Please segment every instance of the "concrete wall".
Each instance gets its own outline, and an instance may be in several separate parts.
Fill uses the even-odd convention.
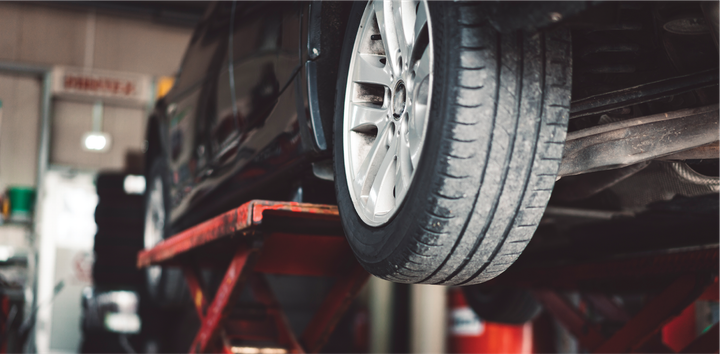
[[[8,185],[34,185],[36,176],[36,168],[37,164],[40,91],[40,80],[32,77],[9,75],[0,72],[0,99],[3,103],[2,112],[2,119],[0,123],[0,187],[2,191]]]
[[[193,29],[157,24],[147,21],[95,12],[88,10],[74,10],[61,7],[26,3],[0,2],[0,60],[27,63],[83,67],[84,66],[101,69],[133,72],[154,75],[172,75],[177,69]]]
[[[158,76],[172,76],[177,70],[192,33],[192,29],[185,29],[154,24],[144,21],[98,14],[96,18],[94,54],[94,67],[100,69],[134,72]]]
[[[170,76],[176,73],[192,32],[191,28],[160,24],[147,20],[95,12],[91,10],[49,4],[0,2],[0,61],[28,64],[59,65],[144,74],[154,76]],[[126,151],[140,151],[143,146],[144,124],[147,113],[145,108],[105,106],[103,130],[111,135],[113,142],[112,147],[107,153],[94,153],[82,151],[80,136],[91,129],[92,103],[54,99],[53,103],[50,160],[51,164],[94,170],[123,168]],[[0,125],[0,188],[10,185],[34,185],[39,128],[40,81],[35,78],[15,76],[11,73],[0,72],[0,99],[3,103],[3,119]]]
[[[31,4],[1,3],[0,8],[0,59],[8,61],[31,63],[54,64],[77,66],[82,66],[84,55],[86,24],[84,20],[87,15],[82,13],[58,10],[53,8],[37,6]]]

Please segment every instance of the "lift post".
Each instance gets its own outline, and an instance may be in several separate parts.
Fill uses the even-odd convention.
[[[138,256],[137,267],[156,265],[180,266],[183,270],[201,325],[190,349],[190,353],[213,352],[234,353],[234,343],[263,343],[291,353],[318,352],[326,342],[340,318],[370,276],[357,262],[343,235],[336,206],[254,200],[173,236],[151,249],[141,251]],[[334,277],[336,281],[323,303],[301,336],[297,338],[290,328],[286,317],[262,273]],[[231,314],[240,291],[247,283],[256,300],[265,306],[267,315],[260,319],[234,318]],[[225,268],[225,275],[213,299],[209,299],[198,274],[201,267]]]

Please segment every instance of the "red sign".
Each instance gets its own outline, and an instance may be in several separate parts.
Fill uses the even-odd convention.
[[[127,103],[135,105],[147,103],[151,96],[151,77],[140,74],[89,69],[62,67],[53,67],[53,94],[60,97],[83,100],[100,100],[118,103]]]
[[[99,93],[105,93],[115,95],[135,96],[136,91],[136,85],[133,81],[127,80],[121,80],[112,78],[65,75],[63,82],[63,88],[66,90],[72,90]]]

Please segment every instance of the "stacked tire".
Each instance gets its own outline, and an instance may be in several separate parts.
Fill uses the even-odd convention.
[[[95,286],[99,288],[126,289],[140,290],[144,284],[143,272],[136,267],[136,258],[139,251],[143,249],[144,203],[143,195],[126,193],[123,185],[127,173],[100,173],[97,178],[97,191],[99,199],[95,214],[95,219],[97,226],[97,232],[94,245],[95,261],[93,268],[93,278]]]
[[[144,195],[127,194],[124,189],[124,183],[127,173],[117,172],[100,172],[96,180],[98,202],[95,212],[95,219],[97,230],[94,241],[94,260],[92,276],[95,293],[119,290],[135,291],[141,298],[145,297],[144,281],[144,273],[136,267],[136,255],[143,247],[144,205]],[[144,334],[128,336],[98,328],[88,328],[83,325],[83,341],[80,349],[80,353],[113,353],[135,351],[143,346]],[[85,305],[83,311],[87,310]]]

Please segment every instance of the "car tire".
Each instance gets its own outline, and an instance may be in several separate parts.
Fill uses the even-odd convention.
[[[432,52],[431,80],[421,153],[404,198],[395,201],[393,214],[382,222],[369,223],[358,205],[363,196],[355,197],[350,184],[356,184],[354,166],[364,166],[351,160],[357,155],[352,150],[353,134],[358,134],[350,123],[357,96],[388,111],[386,122],[396,118],[396,96],[406,103],[406,92],[400,96],[400,86],[385,87],[382,98],[369,98],[358,93],[370,93],[355,76],[353,56],[374,46],[360,42],[368,38],[395,43],[376,35],[365,36],[363,29],[373,28],[365,4],[356,3],[352,8],[341,53],[334,120],[334,155],[335,185],[339,211],[347,239],[359,262],[372,274],[393,282],[459,285],[482,283],[500,274],[516,260],[530,240],[541,218],[553,188],[562,156],[569,114],[572,58],[569,31],[559,28],[551,31],[499,33],[484,16],[492,3],[428,2],[425,11],[429,12],[427,50]],[[377,126],[363,132],[373,153],[376,141],[391,150],[393,144],[377,138],[382,128]],[[393,107],[388,109],[384,99],[389,97]],[[392,1],[383,10],[401,3]],[[385,54],[385,64],[391,58],[386,49]]]
[[[482,285],[475,285],[462,288],[466,300],[471,309],[483,320],[491,322],[507,324],[523,324],[533,320],[541,311],[542,307],[528,290],[515,288],[494,287],[490,288]]]
[[[168,231],[169,221],[169,211],[168,207],[170,203],[165,162],[161,157],[157,156],[153,159],[150,170],[146,178],[146,184],[144,216],[144,228],[143,239],[145,249],[149,249],[170,236]],[[145,273],[147,288],[151,301],[162,308],[168,308],[181,307],[189,298],[189,291],[185,283],[182,272],[179,268],[159,266],[151,266],[146,268]]]

